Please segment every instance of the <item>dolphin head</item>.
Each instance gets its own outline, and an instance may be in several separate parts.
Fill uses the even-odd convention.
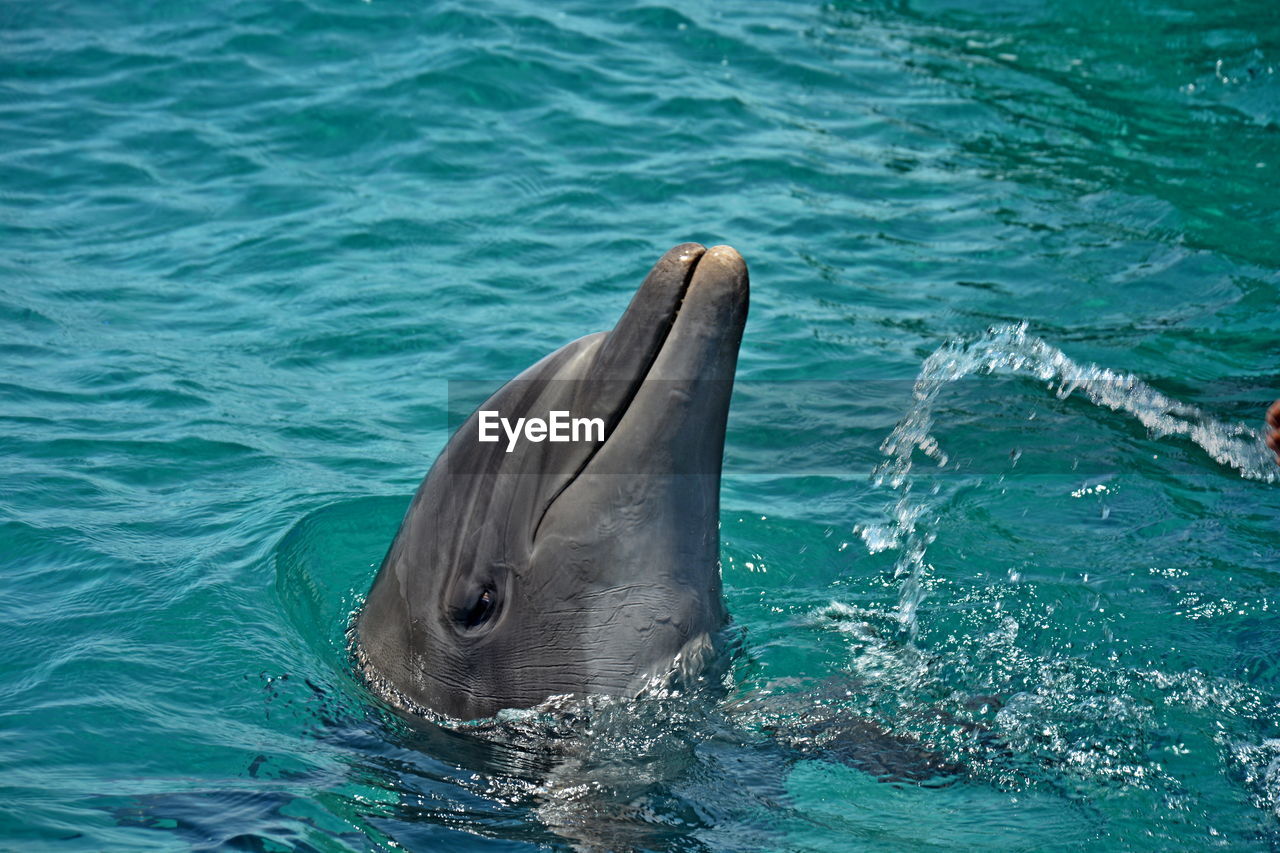
[[[718,564],[719,488],[726,420],[749,292],[747,267],[734,249],[689,243],[672,248],[654,265],[613,330],[583,337],[548,355],[495,392],[453,435],[414,497],[356,622],[356,656],[372,688],[400,707],[462,719],[488,717],[503,708],[530,707],[561,694],[635,696],[656,679],[696,675],[715,654],[725,620]],[[563,442],[529,431],[514,440],[495,420],[552,422],[561,414]],[[582,419],[576,435],[566,424]]]

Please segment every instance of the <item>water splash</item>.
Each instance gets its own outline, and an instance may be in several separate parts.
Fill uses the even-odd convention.
[[[913,455],[918,450],[944,468],[950,460],[932,434],[934,401],[945,385],[968,376],[996,374],[1028,377],[1045,382],[1060,400],[1076,392],[1094,404],[1132,415],[1156,437],[1184,436],[1203,449],[1215,461],[1238,472],[1243,478],[1269,482],[1280,480],[1280,471],[1258,430],[1243,424],[1219,422],[1194,406],[1170,398],[1133,375],[1073,360],[1060,350],[1027,333],[1026,323],[991,328],[976,338],[947,341],[924,361],[913,387],[911,407],[880,446],[886,458],[873,472],[873,483],[897,491],[897,498],[889,509],[892,521],[889,525],[865,525],[858,530],[872,554],[893,547],[901,550],[895,565],[895,577],[903,582],[897,617],[911,640],[916,636],[916,613],[924,596],[923,583],[930,565],[924,559],[934,535],[922,517],[928,505],[913,495]]]

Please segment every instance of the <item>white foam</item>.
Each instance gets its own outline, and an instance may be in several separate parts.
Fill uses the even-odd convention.
[[[858,529],[872,554],[894,546],[902,551],[895,565],[895,576],[904,579],[897,618],[914,638],[915,615],[923,596],[923,582],[928,566],[924,558],[932,534],[920,520],[926,504],[911,497],[913,456],[917,449],[940,467],[947,466],[949,458],[933,434],[933,405],[940,391],[949,383],[971,375],[1014,375],[1040,380],[1060,399],[1075,393],[1097,405],[1133,416],[1156,437],[1183,436],[1201,448],[1215,461],[1248,479],[1270,482],[1280,481],[1280,471],[1260,431],[1244,424],[1220,422],[1194,406],[1170,398],[1133,375],[1092,364],[1075,362],[1059,349],[1027,333],[1026,323],[991,328],[977,337],[947,341],[924,361],[913,387],[911,407],[880,446],[887,459],[874,470],[873,483],[893,489],[899,495],[889,509],[893,522],[890,526],[865,526]]]

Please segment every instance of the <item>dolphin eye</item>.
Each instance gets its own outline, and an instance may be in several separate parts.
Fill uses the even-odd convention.
[[[489,589],[484,589],[464,616],[464,627],[471,628],[478,627],[490,619],[494,612],[496,603],[494,592]]]

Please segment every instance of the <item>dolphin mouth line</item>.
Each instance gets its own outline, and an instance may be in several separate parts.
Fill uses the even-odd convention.
[[[565,480],[545,504],[530,536],[530,542],[536,542],[542,525],[550,509],[567,488],[578,478],[605,446],[631,407],[644,385],[667,344],[680,312],[684,304],[696,270],[708,250],[703,246],[685,271],[678,296],[662,321],[661,340],[654,349],[640,376],[633,381],[624,398],[611,415],[605,434],[604,440],[596,444],[572,473]]]

